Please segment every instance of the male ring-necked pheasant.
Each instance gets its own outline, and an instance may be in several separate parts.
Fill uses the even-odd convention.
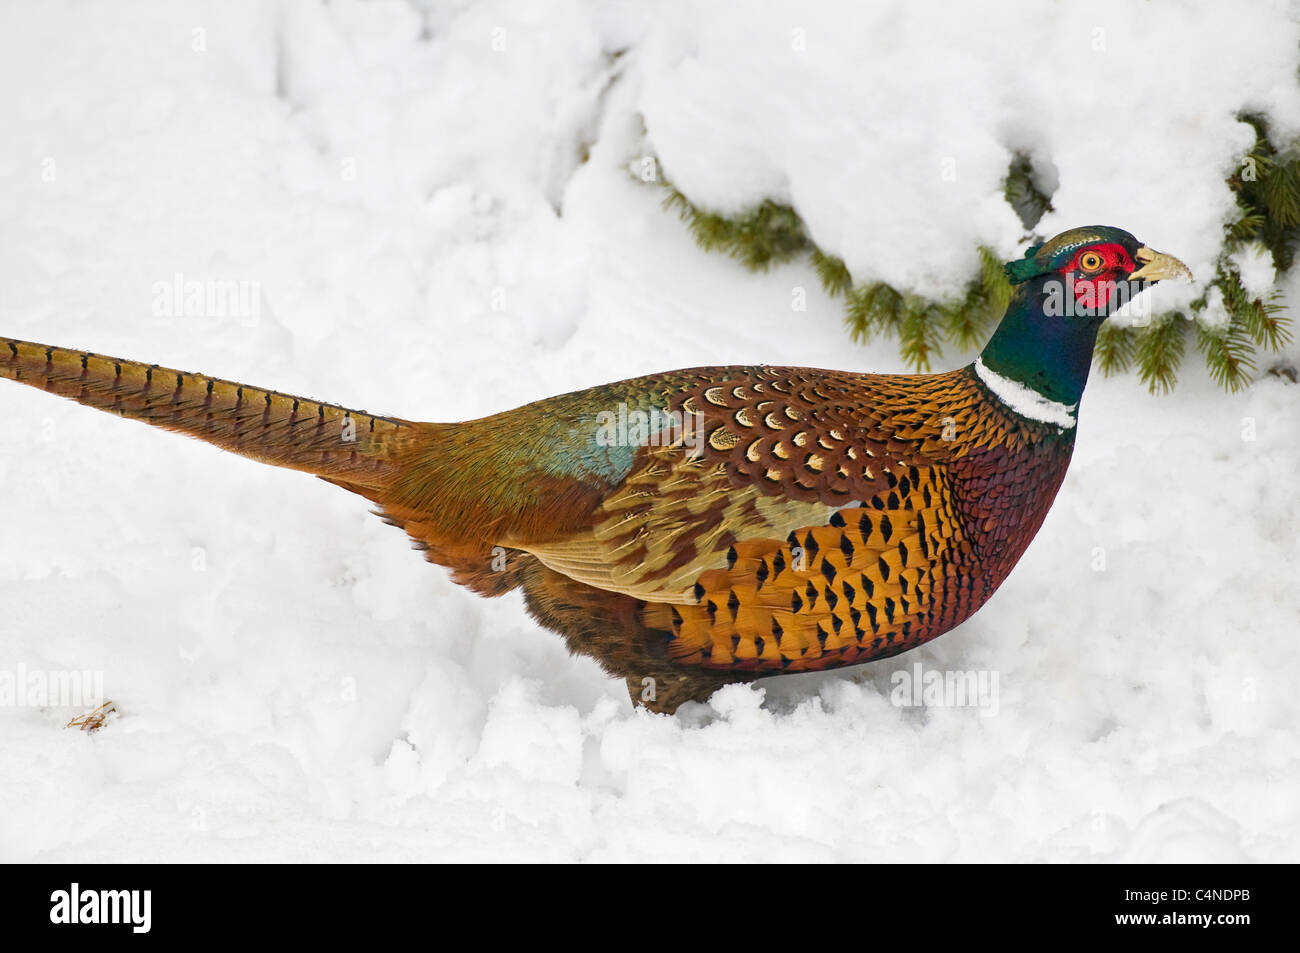
[[[305,471],[368,498],[458,582],[486,596],[521,588],[532,616],[627,682],[634,701],[667,712],[731,682],[855,664],[896,655],[944,633],[972,615],[1007,577],[1040,526],[1063,480],[1074,443],[1077,410],[1101,322],[1147,283],[1191,274],[1182,263],[1111,227],[1083,227],[1064,232],[1005,267],[1015,287],[1005,317],[975,363],[954,371],[921,375],[878,375],[794,367],[706,367],[674,371],[574,392],[464,423],[424,423],[380,416],[173,369],[0,338],[0,376],[205,441],[265,463]]]

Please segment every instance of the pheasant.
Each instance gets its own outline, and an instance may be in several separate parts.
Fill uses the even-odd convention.
[[[0,338],[0,376],[214,444],[267,464],[304,471],[366,498],[458,583],[486,597],[521,589],[530,615],[627,683],[634,704],[669,714],[685,701],[704,701],[723,684],[886,659],[935,638],[966,620],[989,599],[1025,552],[1058,492],[1071,457],[1078,409],[1100,324],[1117,308],[1156,280],[1191,276],[1185,265],[1111,226],[1067,230],[1004,267],[1014,287],[1005,316],[978,358],[966,367],[935,374],[885,375],[781,366],[717,366],[673,371],[577,391],[464,423],[429,423],[376,415],[198,374],[32,343]]]

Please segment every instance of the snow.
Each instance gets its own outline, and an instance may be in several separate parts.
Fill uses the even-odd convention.
[[[1158,250],[1175,252],[1203,281],[1212,275],[1232,197],[1224,180],[1254,141],[1253,129],[1235,118],[1245,108],[1273,115],[1280,134],[1295,134],[1300,116],[1300,90],[1294,82],[1300,27],[1283,4],[1056,2],[1005,0],[996,4],[809,3],[785,0],[746,4],[747,16],[738,18],[730,5],[671,0],[647,42],[643,102],[648,131],[670,179],[696,202],[728,213],[769,195],[793,199],[820,248],[843,258],[858,280],[882,279],[899,288],[954,295],[974,271],[977,242],[1018,258],[1021,225],[1003,199],[1001,186],[1013,152],[1025,153],[1057,188],[1040,230],[1045,237],[1078,225],[1118,223]],[[1153,290],[1156,312],[1192,301],[1203,287],[1170,285]]]
[[[1174,397],[1152,398],[1136,379],[1093,380],[1080,405],[1076,459],[1042,531],[1002,590],[970,622],[918,651],[866,668],[733,686],[672,718],[632,710],[624,688],[528,619],[517,597],[486,601],[455,587],[355,496],[0,381],[0,481],[7,503],[0,553],[0,671],[98,671],[120,714],[94,735],[62,728],[81,708],[0,706],[0,860],[1300,860],[1300,702],[1295,637],[1300,626],[1297,386],[1272,374],[1238,395],[1220,394],[1190,353]],[[855,347],[806,264],[755,275],[700,249],[629,168],[650,151],[693,200],[727,211],[768,195],[793,201],[824,248],[844,256],[857,276],[933,291],[963,284],[976,241],[1016,255],[1021,229],[998,195],[1011,150],[1025,150],[1058,186],[1044,231],[1100,221],[1122,226],[1208,277],[1231,201],[1222,180],[1251,140],[1236,111],[1262,109],[1282,132],[1299,132],[1296,25],[1288,5],[1132,4],[754,4],[742,18],[727,5],[550,0],[546,3],[138,2],[86,6],[68,1],[0,7],[0,333],[187,368],[418,419],[463,420],[574,388],[685,365],[764,362],[901,371],[894,342]],[[971,706],[894,705],[894,674],[925,670],[997,674],[996,715]],[[240,313],[154,313],[155,285],[182,280],[245,282],[258,307]],[[1156,311],[1205,291],[1165,282]],[[1243,280],[1257,282],[1266,263],[1242,259]]]
[[[1260,244],[1252,243],[1233,254],[1230,259],[1238,272],[1243,287],[1251,296],[1267,296],[1272,290],[1276,282],[1276,273],[1270,253]]]
[[[1232,318],[1227,309],[1222,292],[1218,286],[1211,286],[1206,295],[1206,305],[1202,312],[1197,319],[1200,324],[1208,329],[1225,330],[1231,325]]]

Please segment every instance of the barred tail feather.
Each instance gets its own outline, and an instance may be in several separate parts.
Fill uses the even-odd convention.
[[[397,472],[399,454],[422,434],[423,424],[380,416],[233,382],[158,366],[0,337],[0,376],[62,396],[92,407],[193,437],[267,464],[304,471],[356,489],[388,486]]]

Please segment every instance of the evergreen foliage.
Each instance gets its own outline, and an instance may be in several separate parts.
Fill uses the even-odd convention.
[[[813,248],[805,233],[801,219],[792,207],[767,200],[752,211],[731,219],[695,207],[680,191],[670,187],[665,203],[666,208],[677,209],[682,220],[686,222],[698,244],[706,250],[724,252],[753,270],[767,269],[773,265],[787,262]]]
[[[1017,214],[1026,230],[1033,230],[1045,213],[1052,210],[1050,199],[1040,188],[1035,178],[1030,158],[1022,153],[1016,153],[1013,157],[1004,185],[1004,194],[1007,201]]]
[[[1269,125],[1263,116],[1248,114],[1240,118],[1255,130],[1256,141],[1229,180],[1241,213],[1227,227],[1211,288],[1217,288],[1230,321],[1218,327],[1196,320],[1208,306],[1205,296],[1192,303],[1187,312],[1175,311],[1153,316],[1146,327],[1101,326],[1094,360],[1106,376],[1134,370],[1154,394],[1172,391],[1190,336],[1213,378],[1227,390],[1236,391],[1252,381],[1260,351],[1276,352],[1290,341],[1293,333],[1276,295],[1251,296],[1229,256],[1255,242],[1267,249],[1279,274],[1291,268],[1300,239],[1300,150],[1280,151],[1269,137]],[[703,249],[724,252],[755,271],[807,255],[827,294],[845,299],[846,323],[853,339],[860,342],[879,335],[898,338],[901,355],[918,371],[929,370],[946,341],[968,351],[984,343],[1004,311],[1011,293],[998,254],[986,247],[979,247],[979,269],[959,298],[940,302],[878,282],[855,283],[845,262],[813,244],[797,212],[792,206],[767,199],[750,212],[730,218],[698,208],[667,180],[665,208],[676,210]],[[1015,154],[1004,182],[1004,196],[1029,231],[1053,206],[1039,186],[1028,155]]]
[[[1108,321],[1100,327],[1094,351],[1094,362],[1103,373],[1108,376],[1128,371],[1132,366],[1137,353],[1137,340],[1135,334],[1128,333],[1130,329],[1120,327]]]
[[[1183,313],[1174,311],[1153,318],[1150,325],[1137,331],[1135,338],[1135,355],[1139,377],[1152,393],[1170,393],[1176,382],[1177,371],[1184,355],[1188,324]],[[1122,334],[1132,329],[1122,329]]]

